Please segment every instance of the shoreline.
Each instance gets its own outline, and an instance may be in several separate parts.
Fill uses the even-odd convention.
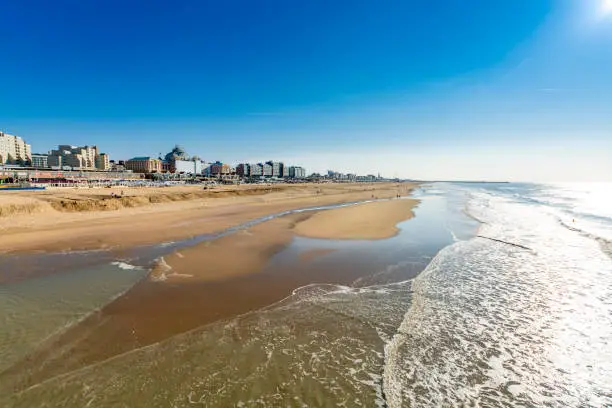
[[[113,211],[60,212],[52,209],[7,217],[0,217],[0,247],[5,254],[52,252],[64,252],[103,249],[120,249],[188,239],[200,235],[217,233],[237,225],[271,214],[302,208],[362,201],[373,198],[391,198],[399,195],[406,196],[418,185],[413,183],[357,183],[353,184],[307,185],[287,185],[275,190],[259,189],[257,194],[246,193],[252,187],[219,191],[214,198],[193,198],[181,201],[173,201],[136,207],[128,207]],[[31,206],[37,194],[32,193],[18,199]],[[87,202],[90,198],[89,191],[78,198]],[[188,194],[182,187],[175,192],[182,197]],[[189,187],[192,193],[202,193],[200,187]],[[171,187],[162,192],[167,196]],[[0,205],[8,206],[5,199]]]

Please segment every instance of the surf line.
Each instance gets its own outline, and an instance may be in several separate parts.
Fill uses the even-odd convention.
[[[534,250],[530,248],[519,244],[513,243],[498,239],[488,237],[480,235],[477,235],[477,237],[506,244],[520,248],[531,251],[533,251]]]

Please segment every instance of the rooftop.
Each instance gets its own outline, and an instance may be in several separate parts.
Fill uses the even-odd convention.
[[[143,156],[139,157],[135,157],[129,160],[136,160],[140,161],[149,160],[159,160],[154,158],[153,158],[149,156]]]

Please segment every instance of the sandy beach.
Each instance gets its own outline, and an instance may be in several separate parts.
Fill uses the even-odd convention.
[[[244,222],[273,213],[299,208],[366,200],[374,197],[381,198],[394,197],[398,194],[406,196],[414,185],[409,183],[309,184],[264,186],[252,185],[217,187],[212,190],[205,190],[200,186],[188,186],[167,188],[55,190],[36,192],[0,192],[0,252],[26,252],[82,250],[113,247],[117,248],[179,240],[202,234],[214,233]],[[111,194],[123,194],[122,198],[110,198]]]
[[[294,289],[314,281],[309,274],[285,274],[275,276],[258,273],[272,256],[284,249],[295,235],[313,236],[332,239],[380,239],[396,235],[396,224],[411,217],[416,199],[393,199],[356,205],[329,210],[295,213],[272,219],[226,236],[179,250],[161,259],[150,274],[123,295],[44,345],[23,361],[1,375],[7,383],[19,378],[11,387],[20,389],[44,380],[166,339],[209,323],[255,310],[283,299]],[[228,209],[219,204],[203,209],[197,207],[186,210],[197,227],[182,224],[183,233],[173,232],[178,237],[215,230],[269,213],[316,204],[347,202],[382,197],[394,197],[399,193],[406,194],[412,185],[387,184],[378,186],[351,185],[291,187],[259,196],[217,198],[220,202],[239,201]],[[146,240],[139,240],[147,223],[121,213],[110,219],[98,213],[93,218],[103,238],[99,244],[147,242],[160,238],[161,228],[154,224],[146,233]],[[108,240],[103,220],[116,226],[129,220],[135,220],[125,242]],[[150,225],[152,218],[162,218],[166,227],[179,216],[163,211],[157,214],[148,205],[137,209]],[[45,249],[56,248],[48,242],[54,231],[32,228],[21,236],[35,236],[35,230],[44,235],[37,243],[46,243]],[[331,251],[315,249],[301,256],[301,262],[308,262]],[[195,204],[195,200],[172,203],[182,210]],[[65,219],[62,224],[71,232],[80,227]],[[199,218],[210,213],[213,220],[208,222]],[[63,242],[67,242],[64,234],[54,233]],[[26,250],[38,249],[31,246],[18,248]],[[30,373],[25,379],[20,376],[22,372]],[[320,275],[325,271],[313,271]]]

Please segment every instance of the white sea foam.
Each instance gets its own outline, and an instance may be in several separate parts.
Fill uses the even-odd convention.
[[[468,406],[609,406],[612,402],[608,379],[612,377],[612,303],[612,263],[594,240],[564,228],[540,206],[522,203],[488,192],[476,192],[469,205],[475,217],[485,221],[480,232],[494,238],[535,248],[535,253],[501,243],[476,239],[457,243],[443,250],[413,283],[413,302],[397,332],[385,348],[384,389],[389,407]]]
[[[154,264],[156,264],[155,269],[155,273],[150,275],[149,280],[156,282],[160,282],[164,281],[168,279],[168,274],[172,269],[172,267],[166,263],[164,257],[159,257]]]
[[[144,268],[137,266],[121,261],[117,261],[115,262],[111,262],[111,265],[117,266],[119,268],[125,270],[141,270]]]

